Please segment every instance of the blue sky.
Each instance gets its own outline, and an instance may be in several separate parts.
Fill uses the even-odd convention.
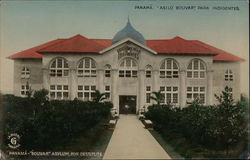
[[[129,15],[132,25],[143,34],[146,39],[167,39],[179,36],[185,39],[193,39],[202,41],[235,54],[248,60],[249,23],[248,16],[249,9],[247,1],[204,1],[84,1],[6,1],[2,2],[0,9],[1,62],[1,90],[5,92],[12,92],[13,62],[5,58],[3,58],[17,52],[57,38],[67,38],[79,34],[83,35],[89,38],[112,38],[125,24]],[[159,10],[158,6],[209,6],[210,10]],[[242,82],[244,84],[249,83],[246,74],[248,75],[248,61],[243,63],[242,67],[243,71]],[[239,7],[239,11],[227,10],[215,10],[211,8],[215,6]],[[135,5],[152,5],[153,9],[135,9]],[[243,92],[247,92],[246,87],[242,87]],[[8,73],[6,76],[6,68],[8,68]]]

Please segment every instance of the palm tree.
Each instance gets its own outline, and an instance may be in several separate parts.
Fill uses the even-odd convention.
[[[157,104],[159,107],[161,100],[161,95],[162,97],[161,90],[160,90],[156,92],[154,92],[150,93],[154,95],[149,97],[151,98],[150,99],[154,100]]]
[[[102,93],[98,90],[95,90],[93,101],[96,102],[100,102],[108,98],[106,96],[105,93]]]

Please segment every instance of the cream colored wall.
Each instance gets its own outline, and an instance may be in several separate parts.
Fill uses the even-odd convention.
[[[240,62],[219,62],[215,61],[213,65],[214,69],[213,78],[214,83],[213,87],[214,93],[215,94],[219,95],[224,89],[227,86],[231,87],[233,90],[233,97],[235,101],[236,101],[240,100],[240,96],[241,92],[240,87]],[[231,69],[233,73],[233,81],[225,81],[225,73],[227,69]],[[214,96],[213,99],[214,103],[218,103],[218,102]]]
[[[15,60],[14,63],[14,94],[18,96],[21,96],[21,86],[22,84],[26,84],[27,82],[31,85],[31,89],[34,90],[38,90],[42,88],[42,62],[41,60],[33,59],[27,59],[23,60]],[[30,70],[30,78],[28,79],[21,78],[21,73],[22,69],[24,66],[28,67]]]

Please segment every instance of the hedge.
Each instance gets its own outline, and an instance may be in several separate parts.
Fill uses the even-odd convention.
[[[198,104],[192,104],[185,108],[181,108],[173,107],[170,105],[153,105],[148,107],[148,110],[145,114],[146,118],[152,120],[157,130],[183,136],[187,139],[195,143],[203,146],[209,149],[214,149],[225,150],[241,142],[246,141],[247,133],[247,123],[249,118],[247,109],[248,105],[247,101],[243,100],[232,105],[226,106],[221,104],[212,106],[205,106]]]
[[[112,104],[108,102],[103,103],[95,102],[85,102],[77,100],[67,100],[61,101],[57,100],[49,101],[42,95],[31,97],[22,98],[11,95],[4,95],[3,98],[3,105],[5,114],[4,131],[4,144],[6,149],[9,142],[8,137],[11,133],[18,133],[21,137],[20,146],[19,150],[40,150],[44,151],[48,150],[52,150],[58,146],[65,146],[71,141],[87,132],[96,125],[100,123],[103,119],[107,119],[110,115],[110,109],[112,108]]]

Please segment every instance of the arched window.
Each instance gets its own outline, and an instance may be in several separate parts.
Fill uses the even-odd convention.
[[[30,72],[29,68],[27,68],[26,66],[22,68],[21,74],[21,78],[30,78]]]
[[[57,58],[53,60],[50,66],[50,76],[55,77],[61,77],[68,76],[69,74],[69,68],[67,60],[66,60],[63,58]]]
[[[96,77],[96,64],[94,60],[90,58],[84,58],[81,60],[80,61],[78,65],[77,72],[78,76],[83,77]]]
[[[131,58],[126,58],[124,59],[123,59],[120,65],[119,76],[120,77],[137,77],[137,64],[135,60]]]
[[[172,59],[165,59],[162,63],[160,67],[160,78],[178,78],[179,76],[179,69],[176,61]]]
[[[191,61],[187,68],[187,77],[190,78],[205,78],[205,65],[202,61],[198,59],[195,59]]]
[[[104,75],[105,73],[105,77],[111,77],[111,66],[109,64],[105,66],[105,72]]]
[[[151,78],[152,74],[152,67],[149,65],[147,65],[145,70],[145,74],[146,78]]]
[[[231,69],[227,69],[225,73],[225,81],[233,81],[233,73]]]

